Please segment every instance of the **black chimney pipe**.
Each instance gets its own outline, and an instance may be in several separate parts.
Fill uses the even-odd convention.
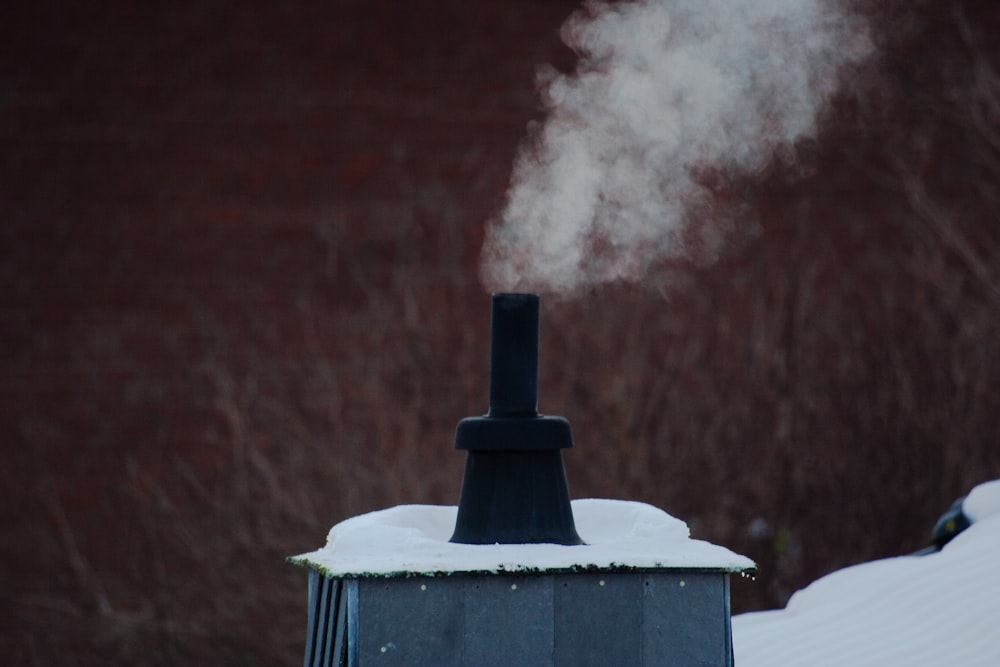
[[[575,545],[583,543],[575,529],[561,450],[573,446],[570,425],[564,418],[538,415],[537,408],[539,297],[532,294],[494,294],[492,301],[492,326],[489,412],[486,416],[466,418],[459,422],[454,447],[468,452],[455,530],[450,542],[471,544],[516,543],[548,543]]]
[[[539,336],[539,300],[536,295],[524,294],[495,294],[492,301],[491,340],[490,396],[488,417],[515,417],[528,418],[537,416],[537,379]]]

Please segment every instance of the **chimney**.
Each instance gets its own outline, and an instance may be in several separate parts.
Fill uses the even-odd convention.
[[[537,384],[539,345],[539,297],[531,294],[494,294],[492,302],[489,411],[485,416],[466,418],[458,423],[454,448],[468,452],[455,530],[450,542],[469,544],[507,544],[552,543],[566,545],[583,544],[575,528],[561,450],[572,447],[572,438],[569,422],[561,417],[542,416],[537,411]]]
[[[437,665],[468,667],[523,665],[574,667],[581,665],[698,665],[704,667],[734,667],[730,619],[729,574],[755,572],[754,562],[718,546],[690,538],[686,524],[656,508],[630,501],[591,499],[570,502],[561,451],[573,445],[567,420],[537,414],[539,300],[531,294],[498,294],[493,296],[489,411],[483,416],[460,420],[454,446],[468,453],[459,507],[404,505],[351,518],[333,527],[324,548],[289,559],[310,569],[305,667],[343,667]]]

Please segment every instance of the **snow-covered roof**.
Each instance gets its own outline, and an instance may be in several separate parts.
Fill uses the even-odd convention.
[[[736,615],[732,623],[736,664],[742,667],[939,667],[986,667],[1000,665],[1000,516],[1000,479],[975,487],[961,505],[972,524],[946,544],[940,552],[924,556],[904,556],[865,563],[831,573],[793,595],[784,609]]]
[[[457,507],[451,506],[403,505],[351,518],[332,527],[324,548],[289,559],[294,563],[312,566],[330,576],[388,576],[406,574],[588,570],[653,569],[700,569],[730,572],[744,572],[756,570],[753,561],[719,546],[691,538],[686,523],[650,505],[620,500],[584,499],[571,502],[577,530],[586,544],[573,546],[549,544],[506,544],[484,545],[453,544],[448,541],[455,527]]]

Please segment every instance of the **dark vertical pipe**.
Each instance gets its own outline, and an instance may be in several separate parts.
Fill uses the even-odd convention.
[[[490,391],[489,413],[485,416],[467,418],[460,421],[456,430],[455,448],[467,451],[466,466],[452,542],[469,544],[528,543],[583,544],[576,531],[561,450],[573,446],[569,422],[565,418],[539,415],[537,411],[539,339],[539,296],[531,294],[495,294],[492,299]]]
[[[492,300],[490,388],[489,417],[531,417],[537,414],[537,385],[539,342],[539,297],[533,294],[494,294]]]

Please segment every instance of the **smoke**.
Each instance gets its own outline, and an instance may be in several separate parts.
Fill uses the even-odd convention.
[[[603,282],[639,280],[654,261],[685,254],[685,229],[711,208],[711,193],[696,176],[715,170],[758,173],[780,153],[788,155],[795,141],[815,134],[817,114],[836,89],[841,68],[864,59],[872,49],[864,21],[823,0],[640,0],[615,4],[592,2],[570,17],[562,29],[562,39],[580,55],[575,72],[563,75],[550,68],[539,73],[539,82],[546,113],[545,121],[532,129],[515,162],[505,210],[489,227],[483,253],[482,279],[491,289],[565,292]]]

